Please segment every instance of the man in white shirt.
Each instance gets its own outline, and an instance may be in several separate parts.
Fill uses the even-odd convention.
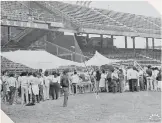
[[[39,85],[39,93],[40,101],[44,101],[44,87],[45,85],[44,80],[41,74],[42,73],[38,73],[38,78],[40,82]]]
[[[79,76],[78,76],[76,71],[75,70],[74,75],[73,74],[71,78],[72,84],[72,86],[74,94],[78,93],[77,92],[77,83],[79,83]]]
[[[27,105],[29,103],[28,94],[28,89],[29,85],[28,81],[29,83],[28,79],[27,74],[26,72],[23,72],[20,80],[21,82],[21,103],[23,106],[24,102],[24,93],[26,98],[25,97],[26,100]]]
[[[129,91],[132,91],[132,84],[130,74],[131,71],[133,70],[132,67],[128,67],[127,72],[127,78],[129,85]]]
[[[132,90],[130,91],[134,92],[135,88],[137,92],[138,90],[138,80],[137,82],[138,78],[138,73],[135,67],[132,67],[134,68],[130,70],[128,74],[128,77],[131,83],[132,87],[131,88]]]

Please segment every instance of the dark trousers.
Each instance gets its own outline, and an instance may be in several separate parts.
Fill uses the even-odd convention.
[[[144,91],[144,84],[143,77],[139,77],[140,90],[143,91]]]
[[[9,104],[12,105],[14,100],[15,95],[16,87],[11,86],[11,87],[8,88],[10,89],[9,96]]]
[[[113,93],[116,93],[117,91],[117,84],[116,80],[112,80],[112,89]]]
[[[132,87],[130,88],[132,88],[132,92],[136,91],[134,90],[138,91],[137,80],[138,79],[131,79],[131,83]]]
[[[40,101],[43,101],[44,100],[43,95],[43,85],[39,85],[39,93]]]
[[[75,95],[77,90],[76,83],[72,83],[72,87],[74,92]]]
[[[130,78],[129,83],[129,91],[132,91],[132,80]]]
[[[55,96],[57,100],[59,96],[59,93],[60,87],[59,83],[52,83],[51,86],[51,93],[53,101],[55,98]]]
[[[39,95],[34,95],[33,93],[32,98],[32,103],[37,103],[35,102],[39,103],[40,101]]]
[[[67,107],[68,99],[68,87],[63,87],[64,98],[63,107]]]

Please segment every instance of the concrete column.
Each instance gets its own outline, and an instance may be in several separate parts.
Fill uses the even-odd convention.
[[[87,44],[89,40],[89,33],[88,35],[87,33],[86,38]]]
[[[102,34],[100,35],[101,39],[101,44],[100,42],[101,45],[101,49],[103,46],[103,35]]]
[[[133,42],[133,47],[134,53],[134,57],[136,57],[136,53],[135,46],[135,37],[131,37]]]
[[[114,39],[113,36],[114,35],[111,35],[112,45],[113,47],[114,45],[114,40],[112,39]]]
[[[12,29],[8,26],[7,32],[8,30],[7,35],[8,33],[8,41],[10,41],[10,35],[11,31],[9,30]]]
[[[135,51],[135,37],[131,37],[133,42],[133,48]]]
[[[86,39],[89,39],[89,34],[87,34],[86,37]]]
[[[146,50],[148,50],[148,37],[146,37]]]
[[[154,38],[152,38],[152,47],[153,51],[155,47],[154,41]]]
[[[127,36],[125,36],[125,48],[127,48]]]

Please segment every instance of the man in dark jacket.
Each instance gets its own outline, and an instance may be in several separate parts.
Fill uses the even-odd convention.
[[[60,84],[62,87],[64,95],[64,98],[63,107],[67,107],[68,98],[69,84],[69,80],[66,69],[63,73],[63,76],[61,77]]]

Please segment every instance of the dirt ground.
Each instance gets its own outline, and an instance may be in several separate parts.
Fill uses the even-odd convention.
[[[60,97],[59,100],[50,100],[37,104],[34,106],[22,106],[18,104],[11,106],[4,104],[1,105],[2,110],[16,123],[149,123],[160,122],[158,118],[157,120],[157,116],[161,116],[161,93],[159,92],[126,92],[124,93],[118,93],[114,94],[110,93],[100,93],[98,98],[94,93],[80,94],[73,96],[69,96],[69,98],[68,107],[62,107],[63,99],[63,97]]]

